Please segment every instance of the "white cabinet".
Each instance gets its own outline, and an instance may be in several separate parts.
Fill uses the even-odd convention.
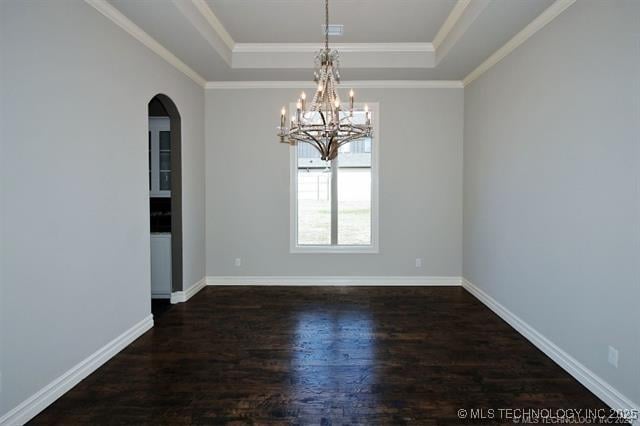
[[[149,117],[149,175],[150,197],[171,197],[171,143],[170,120],[168,117]]]
[[[151,290],[152,298],[170,298],[171,294],[171,234],[167,233],[151,233]]]

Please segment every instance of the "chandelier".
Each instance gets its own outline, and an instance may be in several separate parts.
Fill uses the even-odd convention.
[[[372,130],[370,112],[365,104],[365,124],[356,124],[354,118],[354,91],[350,90],[349,97],[348,111],[344,110],[337,91],[337,86],[340,82],[339,65],[339,55],[337,51],[329,48],[329,11],[328,0],[325,0],[325,31],[324,48],[317,53],[315,60],[314,82],[317,83],[317,89],[309,106],[304,91],[297,102],[295,117],[291,117],[290,126],[287,128],[287,116],[285,107],[282,108],[278,133],[281,142],[295,145],[300,142],[308,143],[316,148],[320,152],[322,161],[328,161],[336,158],[340,147],[350,142],[372,136]]]

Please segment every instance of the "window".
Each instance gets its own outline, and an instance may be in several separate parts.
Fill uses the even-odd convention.
[[[371,119],[374,126],[373,137],[349,143],[341,147],[337,159],[328,162],[322,161],[317,150],[309,144],[301,143],[291,149],[291,251],[295,253],[378,253],[377,207],[378,209],[377,190],[378,172],[377,161],[379,142],[377,105],[370,105]],[[354,110],[354,121],[364,123],[364,110]]]

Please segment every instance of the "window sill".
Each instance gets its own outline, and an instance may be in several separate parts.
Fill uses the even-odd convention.
[[[293,254],[379,254],[379,248],[376,246],[349,246],[345,245],[341,246],[318,246],[307,245],[303,246],[295,246],[290,248],[290,253]]]

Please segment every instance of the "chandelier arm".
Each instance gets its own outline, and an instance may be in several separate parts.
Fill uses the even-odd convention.
[[[298,135],[296,136],[291,136],[290,139],[297,143],[306,143],[312,146],[322,154],[322,152],[315,142],[314,141],[307,138],[302,137],[302,135]]]
[[[365,133],[365,134],[370,131],[370,128],[368,126],[364,125],[353,125],[349,126],[349,128],[350,131],[355,131],[363,133]]]
[[[345,128],[341,127],[340,129],[339,127],[339,132],[341,132],[345,133],[349,136],[354,135],[366,135],[367,131],[367,128],[349,127]]]
[[[326,127],[320,124],[316,124],[314,125],[305,125],[301,127],[300,127],[295,128],[301,132],[310,131],[324,131]]]
[[[320,108],[319,111],[318,111],[323,122],[323,125],[326,126],[326,120],[323,112]]]
[[[339,142],[337,146],[338,148],[346,144],[360,139],[364,139],[365,137],[362,135],[354,135],[349,137]]]
[[[318,151],[321,155],[321,157],[324,156],[324,152],[311,140],[307,139],[304,139],[299,141],[299,142],[306,143],[310,145]]]
[[[311,143],[311,142],[308,137],[304,137],[304,135],[298,134],[291,134],[293,135],[289,135],[290,139],[294,140],[298,142],[306,142]]]
[[[338,150],[341,145],[336,139],[336,136],[332,136],[329,143],[329,158],[332,159],[336,157],[338,152]]]
[[[302,140],[307,142],[313,145],[322,153],[322,144],[318,139],[308,132],[306,131],[302,131],[303,133],[309,137],[312,141],[306,140]]]
[[[340,123],[339,128],[339,130],[350,131],[354,129],[358,129],[357,125],[355,125],[351,123],[343,124],[345,123]]]
[[[348,142],[357,139],[365,139],[366,137],[366,135],[362,133],[350,133],[352,134],[342,135],[344,136],[340,139],[340,143],[347,141],[345,142]]]
[[[304,130],[301,130],[302,133],[310,138],[316,143],[320,144],[321,142],[314,136],[308,131]]]

